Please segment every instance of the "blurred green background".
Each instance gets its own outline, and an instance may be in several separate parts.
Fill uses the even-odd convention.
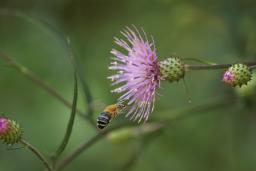
[[[59,33],[54,31],[47,25],[42,24],[41,21],[48,23],[70,37],[75,52],[80,65],[82,73],[91,91],[94,100],[95,112],[93,116],[95,120],[99,112],[103,110],[104,105],[113,103],[119,95],[109,93],[112,88],[106,77],[112,73],[107,70],[110,60],[110,50],[116,47],[113,42],[113,36],[121,37],[120,30],[133,24],[139,27],[143,27],[146,32],[154,36],[159,59],[164,59],[172,54],[176,54],[186,58],[198,58],[219,63],[254,60],[256,53],[256,0],[141,0],[120,1],[114,0],[0,0],[0,50],[27,67],[52,86],[67,99],[71,102],[73,91],[73,69],[68,56],[68,52]],[[96,170],[116,171],[114,170],[180,171],[256,171],[256,123],[255,94],[256,84],[255,77],[249,90],[235,91],[221,82],[222,71],[192,71],[186,74],[186,82],[192,98],[192,103],[188,103],[188,96],[181,81],[173,84],[167,83],[163,84],[153,112],[149,121],[163,119],[169,126],[151,135],[128,139],[122,142],[108,138],[103,139],[86,151],[63,170],[69,171]],[[24,129],[24,137],[43,152],[48,155],[55,151],[64,135],[69,116],[70,110],[50,95],[17,72],[0,60],[0,113],[18,121]],[[0,171],[31,171],[44,170],[41,162],[27,149],[7,150],[5,145],[0,145]],[[81,118],[77,117],[70,143],[65,151],[64,156],[75,147],[87,140],[95,134],[95,130]],[[12,15],[6,13],[6,9],[21,11],[32,18]],[[87,106],[80,90],[78,107],[86,112]],[[186,116],[178,120],[170,120],[177,111],[187,111]],[[112,121],[113,125],[124,120],[122,116]]]

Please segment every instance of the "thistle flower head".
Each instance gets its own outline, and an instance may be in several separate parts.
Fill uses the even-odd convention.
[[[18,143],[21,138],[22,134],[22,131],[19,124],[16,122],[7,118],[0,116],[0,140],[2,140],[2,142],[8,145],[12,145],[16,143]]]
[[[156,92],[160,85],[161,76],[157,60],[156,50],[154,45],[154,41],[150,42],[149,41],[144,31],[142,31],[144,35],[143,38],[139,31],[135,26],[133,30],[128,27],[120,33],[127,39],[125,41],[121,39],[115,38],[115,43],[128,52],[126,54],[114,49],[111,52],[115,57],[109,68],[111,70],[115,70],[117,74],[107,77],[112,80],[114,85],[121,83],[123,85],[111,91],[117,93],[125,93],[118,99],[122,101],[126,101],[129,106],[131,106],[126,116],[131,116],[131,119],[138,120],[139,123],[142,120],[147,121],[149,114],[153,111]]]
[[[245,85],[251,80],[252,74],[250,70],[247,65],[241,64],[234,64],[224,73],[223,78],[223,82],[234,87],[237,86],[242,87],[240,86]]]

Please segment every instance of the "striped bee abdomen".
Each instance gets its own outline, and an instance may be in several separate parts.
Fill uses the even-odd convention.
[[[107,112],[103,112],[98,116],[97,121],[97,127],[100,129],[102,129],[106,127],[110,121],[111,117],[111,115]]]

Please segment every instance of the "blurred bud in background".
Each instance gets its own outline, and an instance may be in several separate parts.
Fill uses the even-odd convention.
[[[148,123],[138,127],[139,126],[132,126],[121,128],[117,130],[113,131],[107,135],[107,139],[111,142],[116,144],[128,142],[130,140],[141,137],[145,135],[150,135],[157,132],[162,130],[165,126],[165,124],[163,123],[156,122],[152,123]]]

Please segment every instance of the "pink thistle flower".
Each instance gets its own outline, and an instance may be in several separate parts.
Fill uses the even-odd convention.
[[[0,137],[6,134],[7,134],[8,131],[10,127],[10,124],[8,119],[3,117],[0,117]]]
[[[120,33],[128,40],[126,41],[121,39],[115,38],[115,43],[121,47],[129,53],[125,54],[115,49],[110,52],[115,56],[109,68],[111,70],[115,70],[117,74],[107,77],[113,81],[112,85],[121,84],[121,86],[111,91],[115,93],[124,93],[119,99],[119,101],[125,101],[130,108],[126,116],[131,116],[131,119],[140,121],[142,120],[146,121],[153,110],[154,106],[156,91],[160,86],[161,75],[157,61],[156,51],[153,40],[152,38],[152,42],[149,42],[146,34],[142,28],[144,39],[141,35],[138,29],[134,25],[134,30],[127,27]]]
[[[230,71],[226,71],[223,76],[223,80],[222,78],[223,82],[224,82],[228,84],[232,85],[235,80],[235,74],[234,73]]]

